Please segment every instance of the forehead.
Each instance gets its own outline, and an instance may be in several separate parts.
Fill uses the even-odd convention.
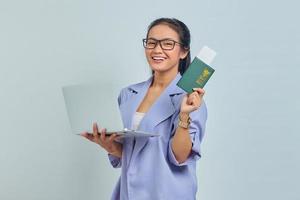
[[[178,40],[179,38],[179,37],[178,33],[167,25],[165,24],[158,24],[160,25],[156,25],[149,30],[148,34],[148,38],[154,38],[159,40],[162,39],[168,38]]]

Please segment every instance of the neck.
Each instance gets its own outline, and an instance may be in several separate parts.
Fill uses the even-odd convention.
[[[154,75],[152,85],[153,88],[158,88],[162,89],[167,87],[171,81],[175,78],[178,72],[176,71],[172,72],[164,73],[159,72],[155,72]]]

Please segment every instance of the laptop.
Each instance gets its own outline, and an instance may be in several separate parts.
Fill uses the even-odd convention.
[[[160,135],[155,133],[150,133],[142,131],[136,130],[131,129],[131,127],[124,127],[122,122],[121,115],[118,104],[118,96],[120,91],[119,87],[110,83],[95,83],[93,84],[86,84],[63,86],[62,88],[65,104],[66,109],[70,124],[72,132],[79,135],[80,133],[85,132],[92,134],[92,126],[95,121],[98,125],[99,129],[106,128],[106,135],[110,135],[114,133],[122,137],[154,137]]]

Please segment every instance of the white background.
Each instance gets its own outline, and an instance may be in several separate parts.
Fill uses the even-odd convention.
[[[148,24],[158,17],[175,17],[186,23],[190,29],[192,37],[192,56],[196,55],[202,46],[207,45],[219,53],[212,65],[217,70],[207,85],[205,98],[208,108],[209,115],[206,134],[202,146],[203,156],[197,167],[199,189],[196,198],[206,200],[250,200],[254,199],[291,200],[299,199],[300,137],[300,100],[299,89],[300,40],[299,16],[299,2],[290,0],[282,1],[261,0],[243,1],[233,0],[215,1],[158,1],[58,0],[12,0],[8,1],[0,0],[0,195],[1,200],[91,200],[108,199],[119,175],[120,171],[111,167],[103,150],[83,138],[71,134],[60,86],[64,85],[106,80],[116,81],[121,87],[147,79],[150,74],[141,41],[145,37]]]

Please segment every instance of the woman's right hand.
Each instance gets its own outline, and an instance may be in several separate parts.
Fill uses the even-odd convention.
[[[109,136],[107,136],[105,135],[106,131],[106,129],[102,129],[100,133],[102,133],[99,135],[98,127],[97,123],[94,123],[93,126],[93,134],[89,134],[88,132],[84,132],[80,134],[82,136],[95,143],[100,145],[103,148],[110,154],[115,156],[121,158],[122,154],[122,144],[119,143],[114,140],[120,137],[115,134],[115,133]]]

